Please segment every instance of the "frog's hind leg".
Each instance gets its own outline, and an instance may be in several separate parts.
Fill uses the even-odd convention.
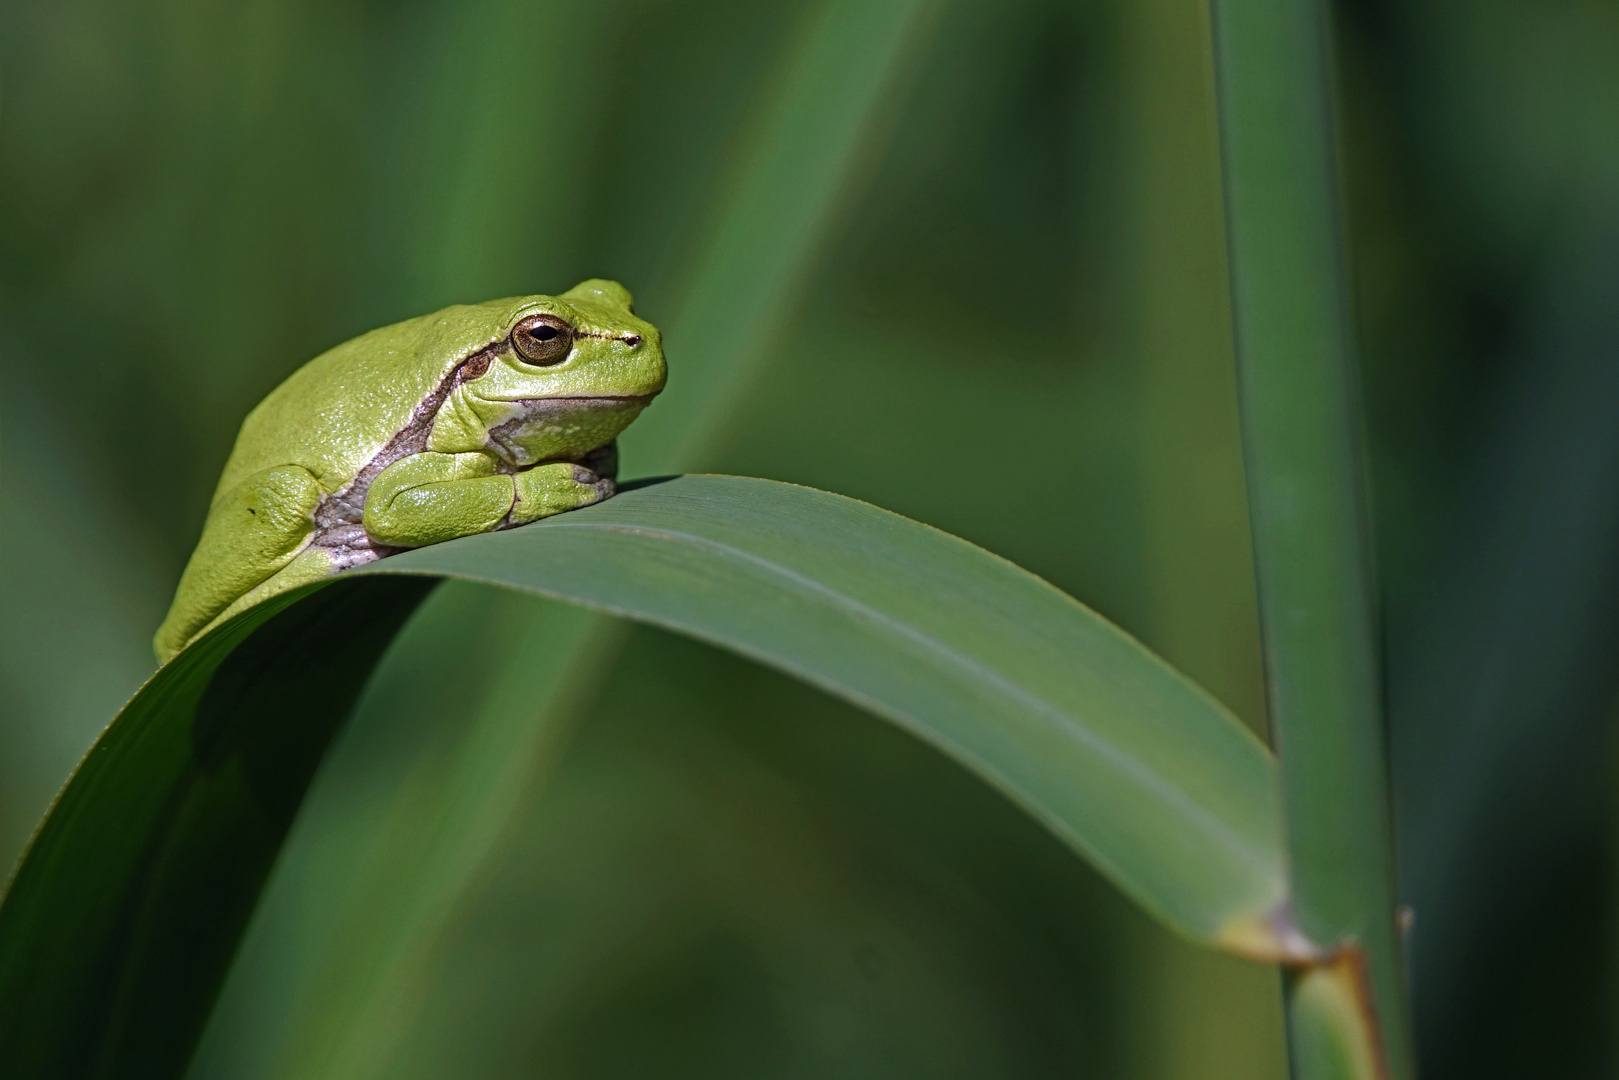
[[[197,636],[228,620],[235,615],[269,597],[303,585],[326,579],[344,567],[335,559],[331,549],[314,545],[304,547],[282,568],[235,600],[192,636]]]
[[[199,633],[228,612],[234,613],[250,594],[256,600],[267,594],[262,590],[300,562],[301,577],[310,573],[323,553],[312,551],[307,559],[303,557],[315,530],[314,511],[326,493],[312,474],[299,466],[285,465],[255,473],[214,502],[198,544],[182,576],[171,608],[153,641],[159,660],[166,661]]]

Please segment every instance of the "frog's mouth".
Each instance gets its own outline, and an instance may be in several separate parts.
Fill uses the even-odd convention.
[[[584,410],[609,410],[617,408],[644,407],[657,395],[653,394],[636,395],[601,395],[558,397],[505,399],[504,403],[520,409],[528,416],[538,418],[546,415]]]

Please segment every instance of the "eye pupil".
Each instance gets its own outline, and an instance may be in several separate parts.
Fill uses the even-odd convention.
[[[572,327],[554,315],[539,314],[524,320],[515,327],[511,336],[511,344],[519,355],[529,363],[547,366],[565,361],[571,351],[574,331]]]

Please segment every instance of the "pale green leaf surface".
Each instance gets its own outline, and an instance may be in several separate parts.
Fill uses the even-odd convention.
[[[776,666],[898,723],[968,766],[1038,818],[1147,908],[1188,937],[1240,945],[1282,894],[1275,768],[1264,746],[1213,700],[1101,617],[1027,572],[956,538],[855,500],[791,485],[733,477],[691,476],[650,485],[529,529],[422,549],[368,567],[364,572],[433,574],[527,590],[683,632]]]

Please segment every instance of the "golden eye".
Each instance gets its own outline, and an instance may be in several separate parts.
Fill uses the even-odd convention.
[[[514,327],[511,337],[514,349],[524,360],[532,364],[543,366],[556,364],[567,358],[571,349],[574,332],[570,325],[556,316],[542,313],[525,318]]]

